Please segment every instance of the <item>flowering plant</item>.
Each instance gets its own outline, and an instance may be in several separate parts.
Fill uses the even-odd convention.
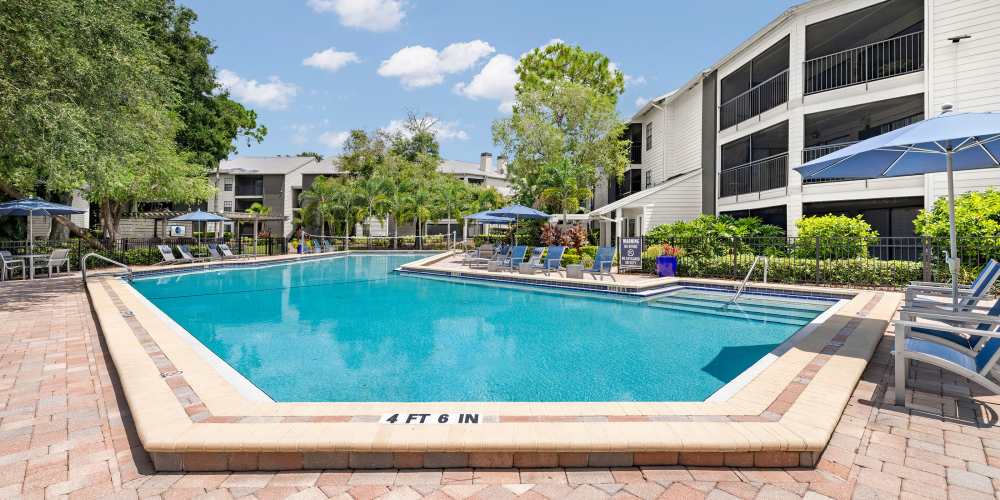
[[[683,248],[673,246],[669,244],[664,244],[662,247],[662,255],[667,256],[671,256],[678,257],[683,254]]]

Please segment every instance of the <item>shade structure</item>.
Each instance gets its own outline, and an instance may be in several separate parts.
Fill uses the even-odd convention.
[[[548,219],[550,215],[532,208],[517,204],[513,204],[496,210],[485,211],[487,215],[498,217],[505,217],[513,219]]]
[[[957,254],[957,240],[955,217],[954,171],[1000,167],[1000,113],[953,113],[946,104],[943,114],[857,143],[806,163],[795,169],[807,180],[847,180],[902,176],[940,172],[946,172],[947,176],[950,236],[949,266],[952,276],[953,306],[958,305],[959,260]]]
[[[30,218],[37,215],[49,217],[59,215],[81,214],[86,212],[84,210],[36,198],[28,198],[0,203],[0,215],[17,216],[23,216],[27,217],[27,229],[28,249],[29,255],[34,254],[33,245],[32,225]]]
[[[220,228],[222,222],[229,221],[230,219],[223,216],[198,209],[197,211],[191,212],[169,219],[169,221],[184,222],[215,222],[220,223]],[[200,244],[200,235],[197,240]],[[220,234],[223,231],[219,231]]]
[[[513,221],[515,219],[508,217],[502,217],[491,215],[487,211],[483,211],[463,217],[468,220],[471,220],[486,224],[507,224]]]

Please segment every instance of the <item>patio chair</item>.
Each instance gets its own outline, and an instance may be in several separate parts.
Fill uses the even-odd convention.
[[[976,279],[970,285],[960,285],[958,290],[959,298],[959,311],[968,311],[973,308],[984,298],[988,295],[1000,274],[1000,264],[995,259],[991,259],[982,269]],[[951,306],[944,300],[950,298],[953,292],[950,284],[920,282],[916,282],[906,287],[905,302],[907,307],[936,307]]]
[[[595,256],[593,265],[591,269],[584,269],[583,272],[590,274],[596,279],[599,275],[603,281],[603,275],[606,275],[614,281],[614,277],[611,272],[615,251],[615,246],[607,246],[605,247],[599,247],[599,248]]]
[[[321,239],[320,242],[322,246],[323,252],[335,252],[336,250],[327,239]]]
[[[9,251],[0,251],[0,281],[4,281],[8,279],[8,274],[12,279],[14,271],[19,271],[23,279],[25,276],[25,265],[23,261],[18,259],[15,259]]]
[[[508,269],[513,272],[524,260],[528,247],[524,245],[519,245],[512,248],[509,257],[504,258],[499,264],[499,269]]]
[[[510,250],[510,245],[502,244],[497,248],[493,254],[487,257],[479,257],[470,259],[468,264],[470,268],[475,267],[487,267],[492,260],[498,263],[502,263],[509,256]]]
[[[194,257],[190,249],[189,245],[185,244],[176,245],[178,252],[181,256],[181,260],[188,262],[194,262],[199,261],[204,259],[200,258]]]
[[[228,258],[223,254],[219,248],[219,244],[215,243],[210,243],[206,245],[209,252],[210,259],[219,260],[224,260]]]
[[[228,244],[223,243],[218,245],[220,251],[222,252],[223,258],[229,259],[233,259],[250,258],[255,257],[251,254],[235,254],[231,249]]]
[[[47,269],[47,276],[51,278],[54,269],[57,274],[62,266],[66,266],[66,272],[69,273],[69,249],[57,249],[52,251],[49,256],[41,259],[37,259],[34,264],[35,269]]]
[[[165,264],[175,264],[179,263],[186,262],[185,260],[175,257],[172,249],[167,245],[157,245],[157,248],[161,254],[162,261],[156,264],[158,265]]]
[[[494,244],[487,243],[482,245],[477,249],[470,250],[463,255],[462,265],[468,265],[475,259],[488,258],[492,257],[494,250]]]
[[[311,241],[310,239],[312,246],[312,253],[323,253],[324,250],[323,250],[319,241],[320,240],[313,239]]]
[[[902,335],[909,338],[917,338],[959,349],[972,354],[981,350],[985,345],[989,338],[981,334],[961,334],[950,330],[955,327],[970,329],[973,328],[982,332],[986,332],[995,329],[995,324],[979,321],[984,317],[978,313],[967,313],[947,311],[935,308],[901,308],[900,313],[900,323],[903,329]],[[1000,300],[997,300],[985,314],[989,317],[1000,317]],[[931,320],[935,323],[922,322],[918,323],[918,319]]]
[[[554,271],[558,272],[561,268],[561,261],[566,248],[565,246],[549,246],[546,251],[545,259],[543,263],[531,267],[542,270],[547,276],[550,271]]]
[[[933,319],[985,324],[991,325],[986,330],[944,325],[935,327],[935,329],[969,337],[982,336],[987,338],[982,348],[977,352],[947,345],[923,338],[918,338],[907,335],[916,327],[926,327],[922,322],[895,320],[896,334],[893,354],[895,362],[895,397],[897,405],[903,405],[905,401],[906,372],[910,360],[924,362],[968,379],[996,394],[1000,394],[1000,385],[988,378],[989,373],[1000,358],[1000,333],[996,329],[1000,324],[1000,318],[995,315],[986,315],[969,313],[925,312],[923,316]]]
[[[542,261],[542,257],[545,251],[545,247],[536,247],[532,249],[532,250],[528,260],[528,264],[533,267],[540,265]]]

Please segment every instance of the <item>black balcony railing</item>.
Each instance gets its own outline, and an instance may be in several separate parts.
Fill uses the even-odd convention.
[[[788,69],[779,73],[721,104],[720,109],[720,130],[728,128],[787,102],[788,98]]]
[[[806,95],[924,70],[923,31],[919,31],[808,60],[804,64],[804,91]]]
[[[720,197],[726,197],[787,187],[788,153],[781,154],[758,160],[722,171],[719,175]]]

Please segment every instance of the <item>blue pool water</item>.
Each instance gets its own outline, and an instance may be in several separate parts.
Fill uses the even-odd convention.
[[[708,292],[690,291],[648,300],[586,292],[571,293],[424,278],[393,273],[394,268],[421,257],[413,255],[356,255],[263,267],[173,275],[135,280],[135,288],[218,356],[276,401],[692,401],[705,399],[822,312],[829,304],[804,307],[776,304],[769,298],[725,314],[714,314],[723,298]]]

